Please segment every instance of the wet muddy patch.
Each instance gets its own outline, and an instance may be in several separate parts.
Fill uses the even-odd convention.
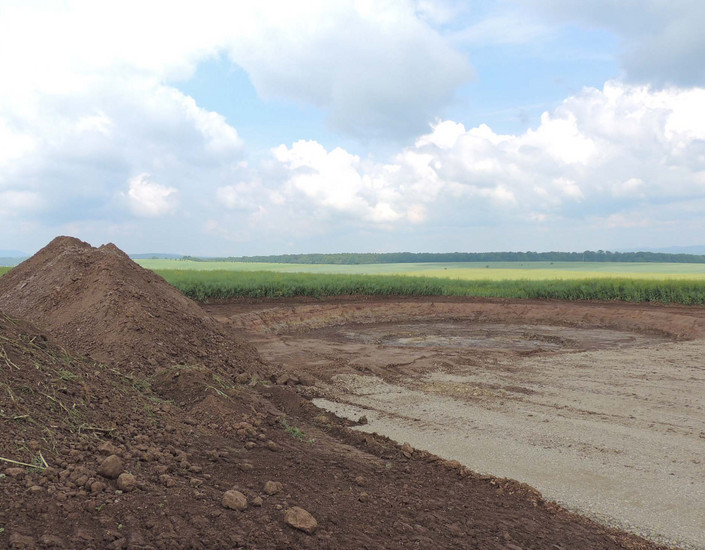
[[[424,322],[395,324],[356,325],[341,327],[331,327],[313,332],[309,337],[352,342],[385,347],[440,348],[499,350],[519,352],[554,352],[564,350],[587,350],[644,346],[667,341],[665,337],[640,334],[627,331],[599,328],[579,328],[541,324],[481,323],[447,321],[430,323]]]

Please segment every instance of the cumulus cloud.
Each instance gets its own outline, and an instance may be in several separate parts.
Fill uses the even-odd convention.
[[[187,79],[200,61],[221,53],[246,70],[260,95],[298,101],[324,108],[334,128],[361,136],[408,136],[421,131],[438,110],[451,99],[457,87],[468,79],[471,72],[469,62],[435,29],[429,2],[425,10],[417,11],[413,2],[392,2],[307,0],[293,3],[287,0],[266,0],[251,3],[203,0],[197,10],[186,4],[159,0],[147,3],[130,0],[114,4],[79,1],[68,4],[5,2],[0,7],[0,52],[9,52],[0,56],[0,93],[20,99],[33,89],[52,94],[79,94],[87,86],[95,86],[108,73],[120,76],[109,84],[129,87],[131,78],[152,78],[161,83]]]
[[[136,174],[149,173],[156,182],[168,181],[195,205],[200,199],[203,185],[217,185],[235,171],[242,157],[243,145],[235,129],[220,115],[198,107],[193,99],[172,88],[149,79],[133,78],[127,86],[122,82],[98,82],[68,96],[36,93],[21,101],[9,100],[0,104],[0,120],[14,121],[13,142],[23,144],[21,149],[10,150],[13,156],[0,173],[0,190],[31,191],[42,197],[47,208],[32,211],[48,224],[95,219],[103,219],[115,222],[126,216],[119,199],[126,181]],[[155,208],[140,205],[150,187],[137,182],[128,202],[131,212],[141,216],[161,215],[165,203],[159,202]],[[26,114],[20,119],[16,109],[26,108]]]
[[[453,32],[459,2],[424,0],[389,2],[308,0],[298,3],[270,0],[255,3],[203,1],[197,9],[165,1],[106,4],[79,0],[71,3],[6,1],[0,8],[0,235],[18,235],[43,230],[42,239],[74,228],[110,237],[130,233],[138,244],[141,232],[157,230],[190,245],[191,252],[203,250],[202,234],[221,240],[290,243],[317,236],[360,235],[362,246],[375,247],[383,235],[405,235],[409,244],[435,232],[438,240],[425,246],[446,248],[447,226],[460,240],[474,228],[504,224],[523,236],[532,227],[646,228],[676,232],[676,220],[697,234],[705,195],[705,91],[701,88],[651,87],[615,82],[581,91],[542,116],[538,125],[520,134],[503,134],[481,123],[471,127],[456,120],[433,120],[471,73],[470,62],[453,47],[457,40],[491,43],[533,40],[550,20],[610,28],[635,47],[624,51],[623,64],[633,81],[655,75],[659,82],[702,83],[701,37],[691,29],[702,7],[684,0],[669,4],[671,11],[655,0],[624,3],[529,0],[503,19],[490,16],[462,36]],[[203,108],[173,85],[190,77],[201,61],[222,54],[244,69],[262,97],[279,97],[321,107],[333,128],[354,136],[417,139],[381,160],[305,139],[279,146],[270,153],[248,151],[237,130],[220,114]],[[516,14],[529,12],[545,19],[522,28]],[[500,39],[508,22],[524,32]],[[179,211],[179,223],[169,223],[170,214]]]
[[[700,115],[685,116],[700,99],[705,106],[705,90],[655,90],[611,82],[601,90],[589,88],[570,98],[552,112],[544,114],[538,127],[516,135],[501,135],[484,125],[468,129],[453,120],[438,121],[429,133],[419,137],[413,145],[402,150],[388,163],[367,162],[339,148],[328,151],[316,141],[302,141],[275,149],[272,154],[285,171],[277,176],[279,204],[305,214],[308,221],[301,232],[316,230],[316,221],[328,228],[361,223],[397,228],[425,223],[482,224],[492,226],[500,220],[521,223],[563,223],[569,218],[577,224],[603,219],[609,227],[644,227],[650,218],[643,212],[655,205],[663,206],[705,198],[705,152]],[[273,204],[256,213],[260,222]]]
[[[380,223],[393,222],[405,217],[404,213],[392,206],[403,202],[398,191],[383,174],[384,167],[370,166],[368,170],[363,167],[360,158],[339,148],[329,151],[315,141],[298,141],[289,148],[283,145],[273,151],[274,157],[288,169],[289,173],[282,188],[282,197],[296,197],[305,199],[317,208],[322,208],[335,215],[343,215],[352,219]]]
[[[247,152],[237,131],[221,114],[204,109],[174,86],[192,76],[200,62],[222,54],[246,70],[261,96],[282,98],[320,106],[336,129],[363,137],[392,136],[404,138],[422,132],[434,114],[470,74],[469,62],[435,29],[438,19],[431,16],[432,1],[423,12],[412,2],[378,2],[309,0],[293,4],[287,0],[245,3],[204,0],[197,8],[168,1],[101,3],[79,0],[69,3],[8,1],[0,3],[0,189],[8,206],[23,197],[36,197],[35,206],[16,210],[26,213],[25,221],[49,227],[47,234],[66,230],[69,223],[94,230],[93,220],[123,228],[132,215],[156,215],[175,195],[155,209],[137,205],[125,183],[136,174],[149,173],[153,181],[178,190],[179,201],[193,211],[206,212],[222,202],[233,216],[260,211],[260,204],[269,204],[262,217],[287,199],[277,187],[280,174],[269,174],[262,197],[237,182],[258,180],[257,171],[242,163]],[[381,200],[370,205],[369,219],[390,220],[396,215]],[[143,185],[133,192],[143,199],[150,188]]]
[[[613,31],[621,39],[623,46],[621,55],[622,65],[630,81],[660,85],[705,86],[705,65],[701,62],[705,55],[705,35],[702,31],[702,23],[705,19],[705,4],[700,0],[623,0],[616,2],[609,0],[524,0],[512,0],[525,13],[541,16],[552,22],[574,23]]]
[[[438,110],[452,98],[456,88],[471,76],[470,63],[427,22],[441,16],[440,8],[432,10],[428,4],[421,12],[429,17],[420,17],[412,2],[393,2],[309,0],[303,3],[261,2],[250,14],[251,26],[241,29],[245,36],[231,42],[229,52],[232,59],[247,71],[258,91],[266,97],[285,97],[313,104],[328,110],[330,122],[336,129],[362,136],[407,137],[422,130]]]
[[[177,193],[177,189],[151,181],[149,174],[144,173],[131,178],[128,182],[128,190],[126,196],[131,209],[137,216],[152,217],[158,217],[174,211],[177,205],[176,197]]]

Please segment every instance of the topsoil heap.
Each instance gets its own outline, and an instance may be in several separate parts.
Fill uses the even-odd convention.
[[[151,374],[159,368],[182,364],[199,364],[214,368],[227,368],[230,373],[264,371],[263,365],[255,349],[226,333],[224,326],[211,318],[197,305],[156,274],[139,266],[112,243],[96,248],[73,237],[57,237],[39,252],[0,278],[0,306],[6,313],[30,320],[46,330],[68,347],[71,352],[86,355],[101,362],[118,366],[122,370]]]

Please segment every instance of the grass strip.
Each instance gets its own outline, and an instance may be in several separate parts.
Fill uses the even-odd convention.
[[[352,295],[389,296],[462,296],[545,299],[675,303],[690,305],[705,303],[705,280],[646,279],[622,278],[533,280],[473,280],[391,275],[351,275],[271,272],[196,271],[192,270],[156,270],[166,280],[191,298],[202,301],[236,298],[318,297]]]

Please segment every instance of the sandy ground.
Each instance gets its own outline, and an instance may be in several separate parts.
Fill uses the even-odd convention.
[[[479,472],[517,479],[538,488],[544,496],[580,513],[656,540],[686,548],[705,548],[705,368],[704,309],[694,308],[512,302],[424,303],[407,301],[400,303],[299,304],[212,308],[212,313],[248,332],[265,358],[283,366],[308,370],[319,377],[318,405],[355,420],[364,414],[369,422],[357,429],[379,433],[462,463]]]

